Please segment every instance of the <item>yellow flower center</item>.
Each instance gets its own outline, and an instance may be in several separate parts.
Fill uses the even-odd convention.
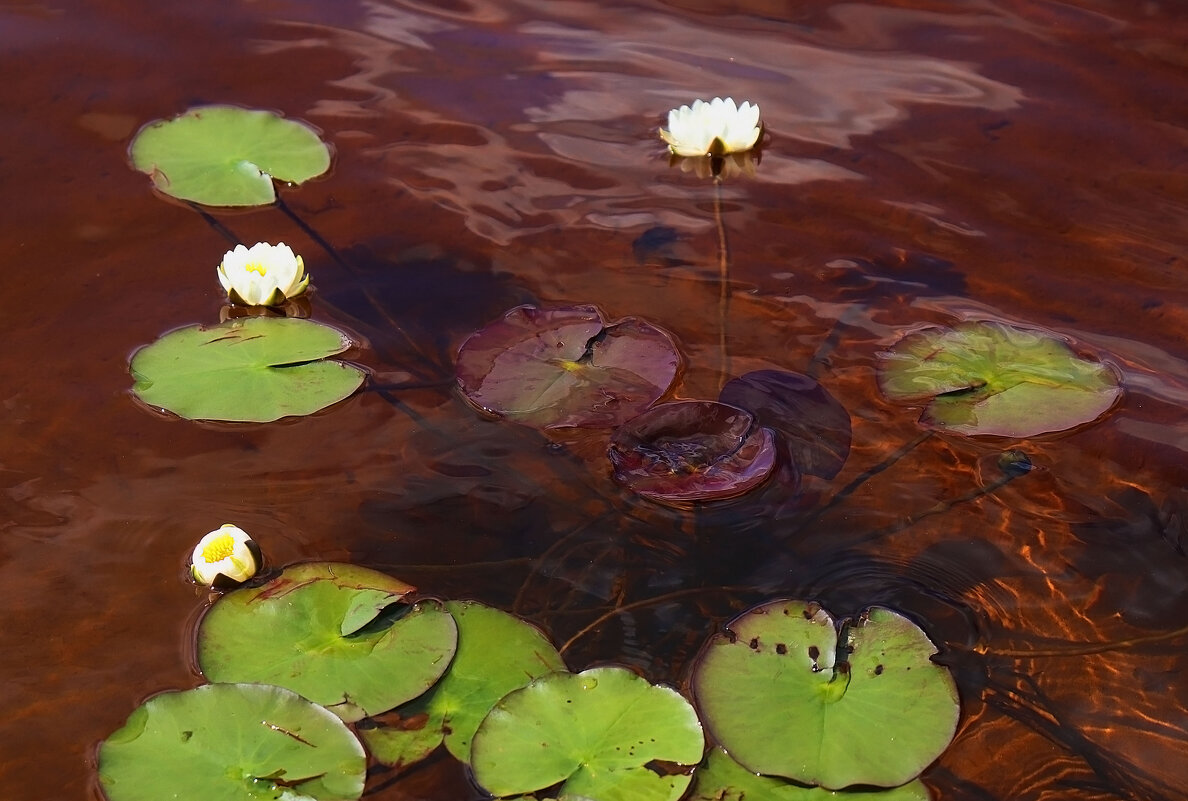
[[[263,263],[257,262],[255,263],[248,263],[245,267],[245,272],[254,272],[263,277],[267,275],[267,268]]]
[[[211,564],[216,563],[232,555],[235,544],[234,539],[228,534],[224,534],[211,541],[202,551],[202,557],[206,563]]]

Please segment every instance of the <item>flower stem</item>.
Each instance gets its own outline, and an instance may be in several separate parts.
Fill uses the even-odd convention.
[[[722,180],[720,176],[714,176],[714,215],[718,235],[719,269],[718,273],[719,293],[718,319],[720,371],[719,390],[728,381],[731,374],[731,367],[728,346],[728,332],[727,323],[729,311],[730,291],[730,271],[729,248],[722,212]]]

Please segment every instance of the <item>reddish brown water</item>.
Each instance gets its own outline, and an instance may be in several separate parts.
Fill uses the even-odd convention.
[[[691,655],[715,626],[752,603],[779,596],[819,599],[840,615],[879,602],[911,613],[943,647],[961,682],[963,720],[956,742],[924,777],[940,800],[1184,799],[1188,740],[1188,560],[1185,556],[1188,248],[1188,11],[1175,0],[913,0],[853,3],[740,0],[666,2],[228,2],[141,4],[67,1],[10,3],[0,11],[1,250],[5,267],[0,593],[4,605],[0,789],[6,799],[95,798],[93,750],[148,695],[201,682],[188,661],[191,630],[204,598],[181,578],[185,554],[201,534],[230,520],[253,532],[275,565],[302,559],[345,559],[394,573],[441,597],[473,597],[527,615],[563,643],[571,669],[616,659],[659,681],[681,683]],[[613,316],[641,314],[677,334],[689,363],[678,397],[714,397],[719,384],[717,242],[711,184],[669,167],[655,132],[670,107],[720,94],[759,102],[770,136],[756,176],[725,182],[722,208],[732,250],[729,369],[805,369],[821,355],[820,380],[852,413],[855,447],[836,481],[806,480],[798,513],[770,492],[698,514],[669,512],[633,499],[612,484],[599,437],[558,448],[530,430],[478,419],[394,329],[397,321],[431,362],[447,364],[465,335],[520,302],[595,302]],[[156,197],[124,157],[137,126],[206,101],[274,108],[319,126],[337,151],[332,174],[284,195],[292,210],[344,253],[349,269],[335,262],[278,209],[219,216],[243,241],[285,241],[304,254],[317,286],[313,316],[367,339],[353,357],[385,385],[420,377],[422,388],[365,393],[312,418],[261,426],[191,424],[152,414],[129,398],[128,354],[176,326],[217,320],[221,301],[213,270],[228,244],[191,209]],[[1128,393],[1110,418],[1081,432],[1018,444],[932,437],[805,526],[803,514],[917,436],[916,411],[884,403],[874,386],[873,359],[905,329],[968,315],[1050,328],[1119,367]],[[373,777],[371,798],[398,800],[479,798],[460,769],[444,759],[402,778]],[[1007,444],[1024,448],[1039,469],[988,496],[971,497],[995,477],[994,457]]]

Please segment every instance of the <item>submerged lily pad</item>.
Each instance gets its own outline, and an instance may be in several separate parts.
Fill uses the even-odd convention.
[[[777,432],[800,472],[830,479],[837,475],[848,457],[852,436],[850,415],[838,401],[814,379],[798,373],[775,370],[761,370],[748,373],[727,383],[720,392],[720,402],[743,409],[753,414],[759,424]]]
[[[362,383],[366,375],[360,368],[324,358],[347,350],[352,342],[338,330],[304,319],[254,317],[231,320],[212,327],[192,326],[176,330],[135,352],[129,368],[135,381],[132,391],[145,403],[189,419],[268,423],[286,416],[308,415],[350,396]]]
[[[806,786],[777,777],[757,775],[737,763],[720,748],[713,748],[695,774],[693,792],[684,801],[819,801],[932,801],[931,793],[923,782],[916,780],[900,786],[876,791],[869,788],[857,790],[832,790],[817,786]]]
[[[1048,334],[992,321],[972,321],[949,328],[931,328],[908,335],[882,357],[879,379],[881,390],[891,400],[910,403],[928,401],[920,423],[941,430],[970,435],[993,435],[1022,438],[1069,429],[1095,420],[1113,406],[1122,393],[1117,374],[1105,364],[1078,357],[1066,343]]]
[[[713,636],[697,659],[692,684],[707,730],[734,759],[755,773],[780,776],[802,783],[838,789],[857,784],[890,787],[909,782],[942,753],[954,735],[959,715],[959,699],[951,674],[929,658],[937,651],[922,630],[898,613],[877,607],[843,624],[839,635],[834,619],[816,604],[799,601],[775,601],[753,608],[730,624],[727,633]]]
[[[330,151],[315,131],[303,123],[286,119],[271,111],[246,109],[232,106],[211,105],[193,108],[170,120],[157,120],[142,127],[130,145],[129,154],[134,168],[149,175],[159,190],[173,197],[212,206],[254,206],[272,203],[275,199],[273,179],[297,184],[324,173],[330,165]]]
[[[414,588],[385,574],[348,564],[334,563],[308,563],[291,566],[263,586],[240,588],[221,597],[202,619],[198,634],[198,659],[202,672],[212,681],[261,682],[287,687],[326,707],[348,722],[383,712],[424,693],[445,672],[456,649],[457,629],[453,617],[436,602],[404,603],[402,599]]]
[[[450,753],[463,762],[469,760],[471,739],[483,719],[501,698],[543,674],[566,669],[563,661],[554,647],[539,630],[515,616],[475,602],[448,602],[444,605],[458,623],[458,649],[448,672],[428,693],[380,718],[375,728],[361,728],[361,735],[375,758],[388,765],[405,766],[419,761],[444,742]]]
[[[166,798],[198,798],[208,801],[241,801],[245,799],[312,799],[335,801],[360,798],[364,788],[366,759],[362,745],[340,719],[322,707],[280,687],[255,684],[212,684],[181,692],[170,692],[152,697],[131,714],[126,723],[100,746],[97,769],[103,790],[109,801],[159,801]]]
[[[608,450],[616,479],[637,493],[652,500],[671,503],[719,500],[744,494],[764,482],[775,468],[778,452],[771,430],[757,425],[752,415],[736,407],[709,401],[681,401],[660,405],[629,421],[614,432]]]
[[[682,361],[671,335],[659,328],[635,317],[608,323],[599,309],[589,305],[545,310],[521,305],[474,334],[461,346],[456,367],[457,382],[467,400],[482,412],[542,429],[569,427],[607,428],[616,426],[649,407],[671,387]]]
[[[652,684],[622,667],[601,667],[578,673],[549,673],[503,698],[483,721],[472,741],[471,764],[476,781],[488,792],[500,797],[533,792],[561,783],[557,794],[582,796],[605,801],[675,801],[682,796],[692,778],[688,774],[703,755],[704,739],[699,721],[691,705],[673,689]]]

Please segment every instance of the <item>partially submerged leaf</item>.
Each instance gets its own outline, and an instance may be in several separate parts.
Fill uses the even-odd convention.
[[[921,781],[915,780],[904,785],[879,791],[863,788],[857,791],[828,789],[818,786],[806,786],[777,777],[757,775],[735,762],[722,748],[712,748],[702,766],[695,772],[693,791],[684,801],[800,801],[914,801],[932,801],[932,794]]]
[[[692,684],[707,730],[732,757],[751,771],[835,790],[857,784],[891,787],[911,781],[946,748],[954,734],[960,713],[955,683],[948,670],[930,661],[936,650],[923,631],[897,612],[877,607],[843,625],[839,636],[834,619],[816,604],[799,601],[773,601],[750,610],[709,641],[695,664]]]
[[[352,565],[335,563],[303,563],[286,568],[280,575],[262,586],[240,588],[221,597],[204,616],[198,631],[198,662],[209,680],[269,683],[287,687],[327,707],[348,722],[383,712],[421,694],[443,675],[456,649],[457,630],[453,617],[436,602],[423,602],[410,606],[401,600],[414,588],[385,574]]]
[[[231,320],[212,327],[191,326],[173,331],[135,353],[129,367],[135,382],[132,391],[146,404],[172,412],[183,418],[245,422],[270,422],[286,416],[308,415],[350,396],[362,383],[366,374],[357,367],[324,358],[348,350],[352,342],[337,329],[302,319],[256,317]]]
[[[851,446],[851,420],[848,412],[831,394],[814,379],[798,373],[775,370],[761,370],[748,373],[727,383],[720,393],[719,402],[743,409],[751,413],[760,425],[778,432],[799,471],[828,479],[834,478],[845,464]]]
[[[632,317],[609,323],[594,305],[544,310],[522,305],[474,334],[461,346],[456,367],[457,382],[465,398],[482,412],[543,429],[569,427],[611,428],[643,411],[664,394],[673,383],[682,361],[670,334],[647,322]]]
[[[132,141],[129,152],[133,168],[150,175],[158,190],[173,197],[212,206],[254,206],[272,203],[275,199],[274,179],[297,184],[324,173],[330,166],[330,151],[314,130],[305,124],[284,118],[273,112],[220,105],[195,107],[172,119],[154,121],[141,128]]]
[[[450,752],[461,761],[469,761],[471,739],[483,719],[500,699],[543,674],[564,669],[564,663],[556,650],[538,629],[512,615],[475,602],[450,601],[444,605],[458,623],[458,649],[448,672],[430,691],[380,719],[376,727],[362,729],[361,734],[371,753],[381,762],[395,766],[406,766],[422,759],[444,741]]]
[[[105,795],[112,801],[159,801],[166,798],[193,798],[205,801],[241,801],[245,799],[315,799],[333,801],[360,798],[364,788],[366,757],[362,745],[338,717],[291,691],[279,687],[256,684],[210,684],[186,691],[162,693],[145,702],[99,747],[98,774]]]
[[[477,783],[497,797],[533,792],[561,783],[558,794],[584,796],[602,801],[677,801],[690,783],[690,770],[702,757],[704,741],[699,720],[689,703],[672,689],[652,684],[622,667],[593,668],[579,674],[549,673],[503,698],[481,724],[472,742],[471,764]]]
[[[992,435],[1021,438],[1069,429],[1095,420],[1111,408],[1122,393],[1117,374],[1106,364],[1078,357],[1066,343],[1050,335],[993,321],[970,321],[948,328],[928,328],[905,337],[881,358],[879,380],[882,391],[891,400],[910,403],[928,402],[920,423],[935,428],[967,435]]]
[[[608,453],[617,480],[644,497],[661,502],[676,503],[725,499],[743,494],[763,483],[775,468],[778,453],[772,431],[757,425],[749,413],[738,408],[710,401],[682,401],[659,405],[624,424],[611,437]]]

